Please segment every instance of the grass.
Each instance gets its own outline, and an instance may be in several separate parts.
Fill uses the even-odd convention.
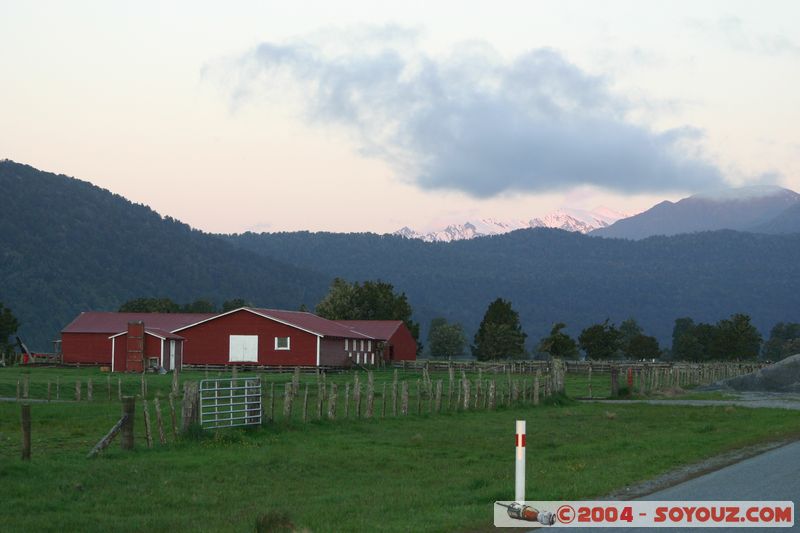
[[[528,499],[593,498],[697,460],[754,443],[794,436],[799,429],[795,413],[782,410],[665,406],[579,404],[563,398],[538,407],[520,406],[489,412],[463,412],[379,420],[281,421],[258,429],[211,432],[147,450],[143,445],[141,412],[136,412],[137,451],[123,453],[116,442],[97,459],[85,460],[86,453],[119,417],[119,402],[98,399],[93,402],[54,402],[33,404],[33,454],[31,462],[19,461],[19,404],[0,401],[0,484],[4,489],[2,529],[12,531],[184,531],[253,531],[257,525],[323,531],[433,531],[472,530],[491,525],[493,500],[513,497],[513,420],[523,417],[528,423]],[[0,388],[16,381],[16,369],[0,370]],[[152,376],[151,390],[169,389],[169,376]],[[53,371],[36,369],[32,384]],[[139,378],[128,376],[132,393]],[[282,383],[291,377],[269,376]],[[77,373],[85,380],[90,370]],[[71,371],[57,370],[64,377]]]

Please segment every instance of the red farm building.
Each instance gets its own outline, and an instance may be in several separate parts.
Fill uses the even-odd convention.
[[[152,313],[88,312],[83,312],[61,331],[63,362],[71,364],[95,364],[112,365],[112,347],[116,345],[121,346],[118,342],[112,345],[112,338],[121,333],[127,333],[129,323],[143,322],[147,330],[151,332],[147,340],[150,349],[146,354],[151,357],[161,356],[162,350],[168,354],[170,347],[159,339],[158,346],[154,345],[153,334],[156,333],[166,341],[165,333],[186,325],[215,316],[214,314]]]
[[[337,322],[381,341],[383,346],[382,357],[386,362],[408,360],[416,360],[417,344],[406,324],[402,321],[385,321],[354,320]]]
[[[219,314],[101,313],[83,313],[62,331],[62,352],[65,363],[111,364],[114,371],[142,371],[142,364],[169,369],[188,364],[283,366],[348,366],[354,364],[374,365],[384,361],[416,359],[416,343],[402,321],[331,321],[311,313],[246,307]]]

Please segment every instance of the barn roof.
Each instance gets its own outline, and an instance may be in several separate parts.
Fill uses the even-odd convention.
[[[144,322],[146,330],[161,330],[165,332],[169,332],[193,323],[215,316],[215,314],[199,313],[137,313],[103,312],[90,311],[83,312],[61,331],[64,333],[106,333],[110,335],[125,331],[129,322],[140,321]]]
[[[171,330],[175,332],[180,331],[224,316],[244,310],[262,317],[282,323],[321,337],[331,337],[365,339],[373,339],[369,335],[358,332],[340,323],[323,318],[308,312],[279,310],[274,309],[244,307],[224,313],[210,316]]]
[[[308,312],[279,310],[271,309],[251,308],[251,310],[259,314],[300,328],[315,333],[328,337],[354,338],[363,339],[373,339],[370,335],[357,331],[337,321],[329,320]]]
[[[403,321],[397,320],[339,320],[338,323],[355,331],[357,331],[379,340],[389,340],[392,336],[403,323]]]
[[[154,336],[164,339],[169,340],[185,340],[185,338],[171,332],[156,328],[149,328],[145,323],[145,333]],[[127,330],[125,330],[110,336],[109,338],[113,338],[127,334]]]

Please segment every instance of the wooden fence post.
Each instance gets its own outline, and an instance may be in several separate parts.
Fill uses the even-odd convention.
[[[374,382],[373,373],[371,370],[368,372],[367,393],[367,403],[365,417],[368,418],[372,418],[374,410]]]
[[[408,385],[407,381],[403,380],[402,383],[401,402],[401,413],[404,417],[408,415]]]
[[[386,417],[386,393],[387,385],[385,381],[383,384],[382,399],[381,419]]]
[[[488,391],[488,410],[494,410],[496,405],[496,380],[491,380],[489,384]]]
[[[418,416],[422,414],[422,390],[420,387],[420,383],[418,379],[417,381],[417,416]]]
[[[148,406],[146,398],[143,398],[142,404],[143,408],[143,415],[145,427],[145,432],[147,443],[148,448],[153,448],[153,443],[150,418]]]
[[[22,396],[21,385],[21,378],[17,378],[16,389],[16,400],[20,400]]]
[[[306,383],[304,394],[303,409],[303,422],[306,423],[308,418],[308,401],[309,385],[310,384]]]
[[[437,380],[436,385],[435,399],[434,412],[439,413],[441,412],[442,398],[443,380]]]
[[[30,376],[26,374],[23,379],[23,398],[28,399],[29,397]]]
[[[21,418],[22,440],[22,449],[21,456],[22,460],[29,461],[31,457],[31,414],[30,405],[26,403],[21,405]]]
[[[336,407],[338,392],[338,386],[336,383],[332,383],[330,393],[328,397],[328,420],[336,420]]]
[[[540,381],[541,371],[537,369],[537,372],[534,379],[533,396],[533,405],[538,406],[540,402]]]
[[[284,419],[287,421],[291,421],[292,409],[293,387],[292,383],[286,383],[284,393],[284,407],[283,411]]]
[[[174,401],[175,395],[170,393],[169,398],[170,414],[173,439],[177,441],[177,430],[176,411]]]
[[[350,383],[348,382],[347,381],[345,389],[345,393],[344,404],[345,402],[344,416],[345,418],[349,418],[349,407],[350,387]]]
[[[462,378],[464,392],[463,396],[464,398],[463,404],[463,408],[465,411],[469,410],[470,398],[470,381],[466,377]]]
[[[75,385],[75,400],[80,402],[81,398],[81,385],[80,380],[76,380]]]
[[[353,393],[355,416],[356,419],[360,418],[361,414],[361,395],[359,375],[357,371],[354,377]]]
[[[131,396],[122,398],[122,414],[125,420],[124,421],[121,430],[121,438],[120,442],[122,450],[133,450],[134,446],[134,428],[135,406],[135,398]]]
[[[51,400],[51,383],[52,382],[48,381],[47,390],[47,401],[50,402]]]
[[[199,384],[196,382],[184,382],[184,393],[182,415],[182,431],[186,432],[192,424],[198,423],[199,419]]]
[[[89,378],[87,382],[87,401],[93,401],[93,382],[92,378]]]
[[[56,399],[59,400],[60,400],[60,376],[57,375],[56,378]]]
[[[614,397],[618,396],[619,391],[618,376],[618,369],[615,364],[611,368],[611,372],[610,376],[611,382],[611,396]]]
[[[275,400],[274,387],[274,383],[270,382],[270,411],[269,422],[273,422],[275,418]]]
[[[157,395],[154,400],[154,407],[156,415],[157,426],[159,434],[159,439],[161,446],[166,445],[166,440],[163,425],[162,413],[161,412],[159,397]]]
[[[392,382],[392,414],[395,418],[397,415],[397,397],[398,393],[397,386],[397,382],[396,380]]]
[[[296,396],[299,392],[299,387],[300,369],[297,365],[294,369],[292,380],[292,393]]]
[[[171,390],[173,395],[177,396],[179,389],[180,369],[180,365],[176,364],[175,368],[172,369],[172,373]]]
[[[118,388],[118,400],[121,401],[122,401],[122,391],[121,378],[118,377],[117,390]]]
[[[317,395],[318,393],[317,402],[317,419],[321,420],[323,416],[323,405],[325,397],[325,387],[322,383],[318,373],[317,375]]]

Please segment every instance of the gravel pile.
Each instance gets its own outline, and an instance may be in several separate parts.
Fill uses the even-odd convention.
[[[713,389],[726,389],[738,391],[794,392],[800,392],[800,354],[795,354],[769,366],[763,368],[752,373],[721,381],[714,384]]]

